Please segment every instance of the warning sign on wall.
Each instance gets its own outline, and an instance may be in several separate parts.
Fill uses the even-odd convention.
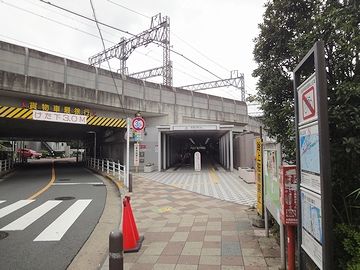
[[[299,125],[300,125],[317,120],[318,113],[317,110],[316,85],[315,74],[314,74],[308,78],[305,82],[298,87],[298,97],[299,107],[298,105]]]

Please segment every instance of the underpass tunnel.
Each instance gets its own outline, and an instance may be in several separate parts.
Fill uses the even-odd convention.
[[[233,137],[231,127],[230,128],[215,130],[165,130],[163,126],[159,131],[159,150],[158,154],[159,166],[159,170],[171,170],[175,171],[182,170],[194,170],[194,156],[195,152],[200,152],[201,156],[201,169],[208,170],[213,169],[217,170],[217,168],[222,167],[226,170],[233,170]]]
[[[2,159],[11,158],[18,162],[24,162],[28,159],[23,158],[25,150],[18,149],[30,149],[42,154],[42,156],[52,158],[68,156],[70,155],[66,147],[71,148],[71,152],[77,153],[79,162],[86,157],[107,158],[124,162],[124,149],[126,146],[124,138],[126,128],[116,128],[83,124],[77,124],[30,120],[24,119],[16,119],[0,117],[0,141],[4,149],[0,153]],[[73,157],[77,156],[74,153]]]

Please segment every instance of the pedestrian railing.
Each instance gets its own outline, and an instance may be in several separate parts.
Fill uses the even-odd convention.
[[[0,160],[0,175],[5,172],[8,171],[13,168],[14,164],[14,163],[11,159],[7,159],[5,160]]]
[[[108,175],[112,176],[119,181],[121,181],[127,188],[127,184],[126,177],[127,177],[126,170],[126,166],[121,164],[120,163],[119,161],[115,161],[106,159],[101,159],[87,158],[86,161],[87,166],[96,170],[99,171],[106,173]]]

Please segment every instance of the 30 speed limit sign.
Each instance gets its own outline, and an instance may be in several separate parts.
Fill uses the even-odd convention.
[[[132,127],[134,130],[139,131],[143,130],[145,127],[145,122],[143,118],[141,117],[135,117],[132,121]]]

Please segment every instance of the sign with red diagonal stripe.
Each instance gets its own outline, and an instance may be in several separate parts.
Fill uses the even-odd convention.
[[[317,97],[316,80],[315,76],[310,76],[302,85],[298,87],[298,115],[299,125],[301,125],[312,122],[312,121],[316,121],[318,116],[317,103]]]
[[[302,97],[301,103],[302,107],[302,111],[303,115],[302,116],[304,120],[306,120],[315,116],[316,112],[315,103],[315,88],[316,87],[312,86],[303,92]]]

